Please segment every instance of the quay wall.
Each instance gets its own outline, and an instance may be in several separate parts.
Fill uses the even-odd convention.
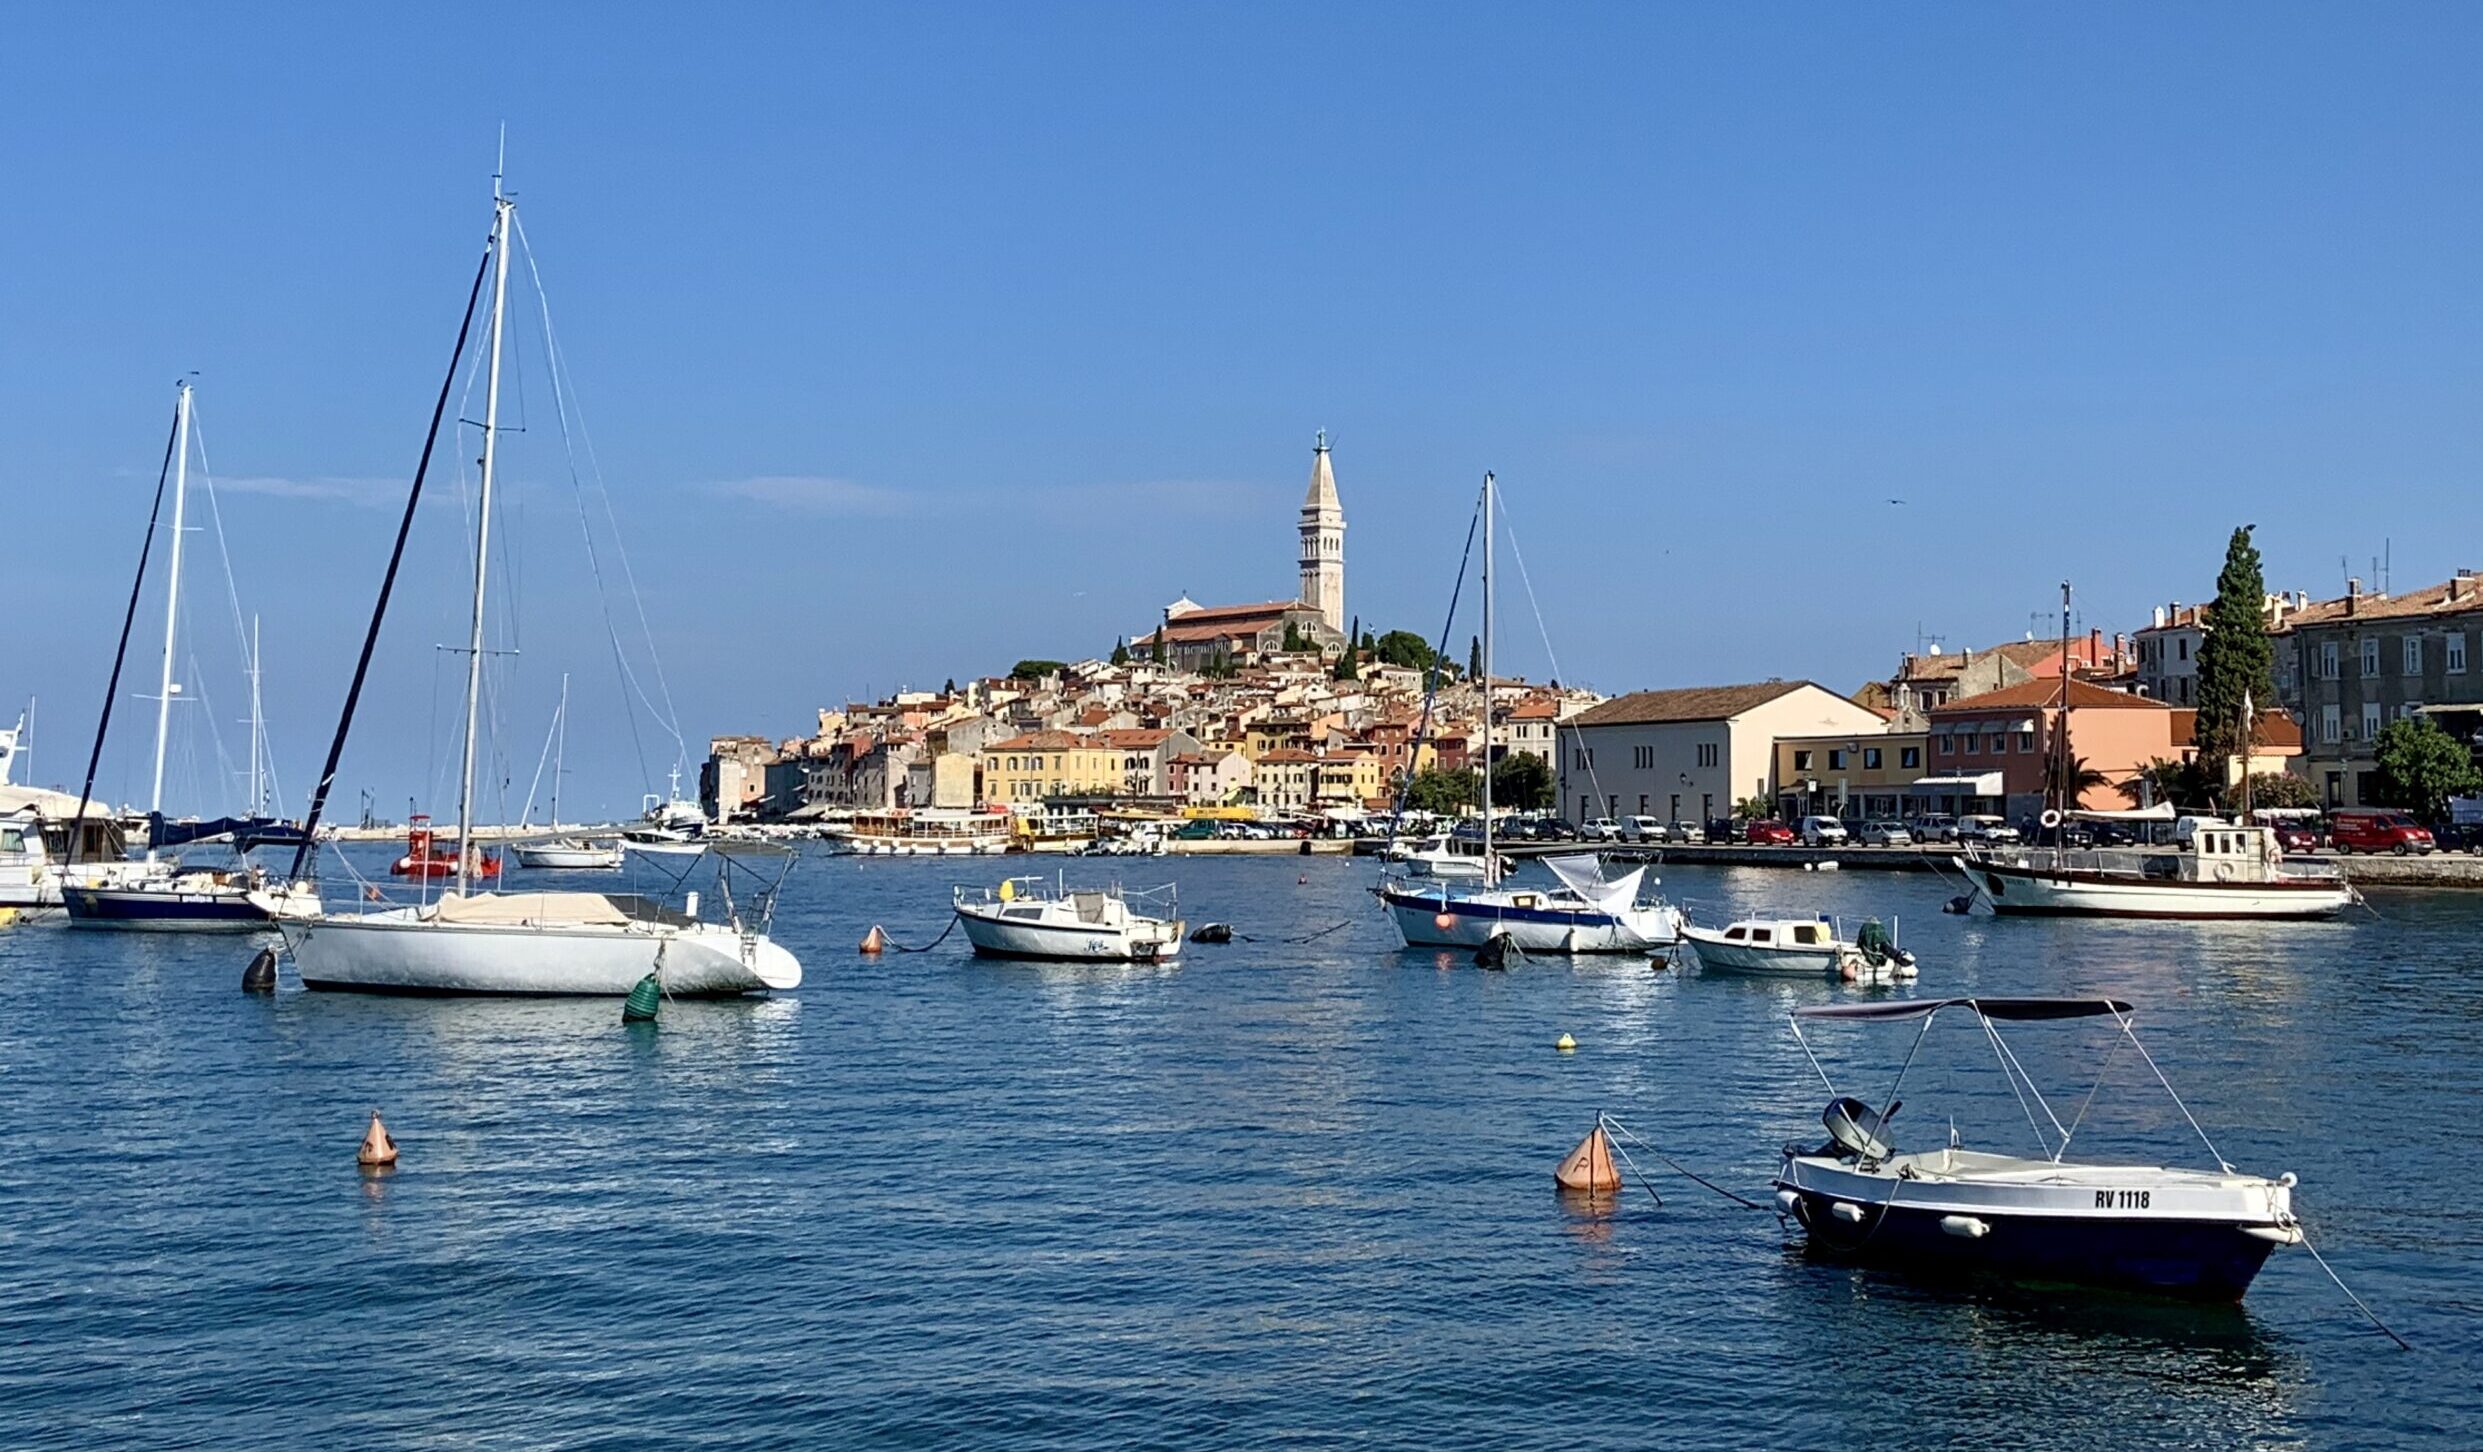
[[[1954,873],[1955,850],[1950,847],[1860,847],[1820,848],[1739,844],[1679,845],[1649,848],[1604,844],[1598,849],[1571,843],[1526,843],[1505,848],[1510,857],[1531,857],[1597,849],[1618,860],[1704,865],[1791,868],[1833,862],[1838,870],[1937,871]],[[2318,859],[2339,866],[2348,881],[2361,888],[2446,888],[2483,889],[2483,855],[2438,853],[2425,856],[2337,856],[2322,853]]]

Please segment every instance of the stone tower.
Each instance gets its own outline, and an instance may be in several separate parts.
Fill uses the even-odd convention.
[[[1346,629],[1343,540],[1345,522],[1330,463],[1329,449],[1323,429],[1316,437],[1310,482],[1300,518],[1300,600],[1318,610],[1327,626],[1341,637]]]

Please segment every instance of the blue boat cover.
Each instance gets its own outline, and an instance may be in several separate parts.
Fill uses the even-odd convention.
[[[2010,1021],[2047,1020],[2130,1014],[2133,1010],[2128,1002],[2106,998],[1947,998],[1810,1006],[1794,1009],[1795,1016],[1808,1019],[1838,1019],[1868,1021],[1895,1021],[1927,1016],[1946,1008],[1968,1007],[1987,1019]]]

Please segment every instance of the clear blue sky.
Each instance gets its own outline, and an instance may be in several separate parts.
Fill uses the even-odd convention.
[[[1286,594],[1311,432],[1329,428],[1349,519],[1349,606],[1371,624],[1435,629],[1475,479],[1496,468],[1568,675],[1606,690],[1786,674],[1852,688],[1929,630],[1956,646],[2020,635],[2072,577],[2086,624],[2133,629],[2157,600],[2206,594],[2231,525],[2258,522],[2272,585],[2332,594],[2390,541],[2400,586],[2483,561],[2477,286],[2483,246],[2483,13],[2467,6],[1130,6],[495,7],[461,12],[19,9],[0,66],[0,445],[17,607],[0,698],[43,698],[37,777],[71,778],[92,721],[177,374],[193,369],[246,608],[266,613],[269,710],[297,802],[325,739],[484,229],[494,128],[509,124],[510,167],[687,731],[796,732],[818,703],[1108,647],[1180,591],[1217,601]],[[522,648],[503,715],[521,795],[564,669],[577,676],[572,809],[630,809],[641,788],[538,369],[511,457]],[[441,780],[463,580],[453,508],[427,515],[343,791],[372,786],[392,815]],[[211,564],[193,577],[208,712],[239,737],[232,629]],[[134,703],[104,779],[114,796],[140,797],[150,708]],[[1545,670],[1514,589],[1509,663]]]

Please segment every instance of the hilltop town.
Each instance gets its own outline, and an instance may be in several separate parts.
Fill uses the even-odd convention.
[[[2205,606],[2168,603],[2136,634],[2088,634],[1899,653],[1894,671],[1848,692],[1786,679],[1641,690],[1616,697],[1499,675],[1485,687],[1473,656],[1461,666],[1408,632],[1373,633],[1346,612],[1343,508],[1325,435],[1319,437],[1300,515],[1299,587],[1293,598],[1209,607],[1183,597],[1104,658],[1021,662],[1006,674],[822,710],[809,737],[716,736],[702,774],[702,800],[712,820],[809,821],[840,814],[922,808],[1040,811],[1110,805],[1175,815],[1213,809],[1345,823],[1392,808],[1403,794],[1434,810],[1462,810],[1477,798],[1487,716],[1496,804],[1584,821],[1633,817],[1713,831],[1739,818],[2033,816],[2053,783],[2055,743],[2064,739],[2090,806],[2119,807],[2150,800],[2196,758],[2199,661],[2210,626]],[[2394,596],[2351,583],[2340,598],[2266,593],[2260,624],[2272,647],[2275,699],[2257,702],[2248,746],[2228,771],[2295,784],[2284,800],[2334,807],[2385,803],[2376,747],[2388,723],[2419,718],[2468,743],[2483,720],[2483,671],[2469,671],[2483,595],[2471,570],[2441,584]]]

